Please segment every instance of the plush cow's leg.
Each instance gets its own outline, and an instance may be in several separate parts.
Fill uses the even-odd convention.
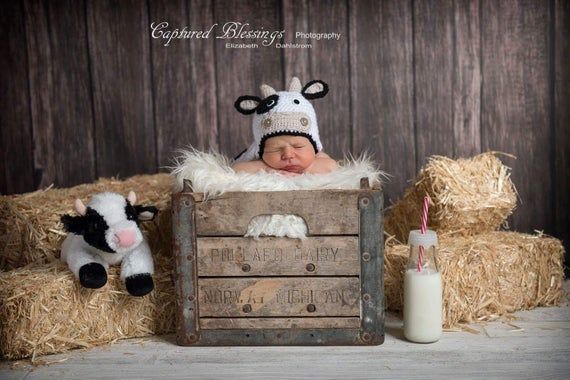
[[[69,268],[84,287],[89,288],[100,288],[106,284],[107,280],[107,275],[108,265],[103,259],[96,255],[93,255],[84,248],[80,238],[72,236],[66,240],[62,246],[62,259],[67,262]]]
[[[95,262],[91,262],[82,266],[79,270],[79,278],[80,282],[83,286],[87,288],[91,288],[95,289],[103,287],[107,282],[107,271],[106,265],[99,263]]]
[[[154,272],[154,267],[150,249],[146,241],[144,241],[136,248],[127,254],[123,259],[121,269],[121,278],[124,282],[129,293],[134,296],[143,296],[149,293],[154,289],[154,285],[152,275]]]

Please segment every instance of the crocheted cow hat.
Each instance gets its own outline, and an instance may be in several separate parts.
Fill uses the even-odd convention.
[[[273,88],[265,84],[260,86],[263,98],[248,95],[239,97],[234,105],[238,112],[247,115],[253,114],[252,126],[254,141],[250,146],[236,157],[235,161],[248,161],[261,158],[263,154],[265,141],[271,137],[282,135],[293,135],[306,137],[312,144],[316,153],[322,150],[316,114],[310,100],[324,97],[328,92],[328,85],[321,80],[312,80],[302,87],[300,81],[297,77],[293,77],[289,86],[289,90],[276,92]]]

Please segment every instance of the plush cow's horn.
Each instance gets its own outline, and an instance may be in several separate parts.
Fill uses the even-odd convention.
[[[261,84],[260,88],[263,98],[265,98],[271,95],[276,94],[276,92],[272,87],[265,84]]]
[[[135,192],[131,190],[128,195],[127,198],[131,205],[135,205],[136,201],[136,196]]]
[[[289,89],[290,92],[294,91],[299,92],[300,92],[302,88],[301,83],[298,77],[293,77],[290,82]]]
[[[80,199],[76,199],[75,202],[75,208],[77,212],[81,215],[85,215],[87,210],[86,206],[84,204]]]

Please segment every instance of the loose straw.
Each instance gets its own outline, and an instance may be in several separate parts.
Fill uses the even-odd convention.
[[[429,198],[430,197],[426,196],[424,198],[422,214],[421,219],[421,234],[426,234],[429,204]],[[419,246],[418,268],[418,272],[422,272],[423,263],[424,249],[423,245]]]

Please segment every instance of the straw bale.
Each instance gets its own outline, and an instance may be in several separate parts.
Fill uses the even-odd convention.
[[[511,232],[490,232],[472,237],[452,236],[441,236],[438,261],[444,284],[443,291],[443,313],[444,327],[451,328],[459,324],[493,319],[519,310],[558,305],[564,297],[563,282],[563,268],[564,248],[560,240],[541,234],[533,235]],[[401,312],[403,305],[403,280],[409,252],[408,246],[387,244],[385,254],[385,288],[387,309]]]
[[[58,260],[47,264],[34,263],[25,267],[6,272],[0,272],[0,354],[9,360],[61,352],[74,348],[89,347],[109,343],[119,339],[136,337],[173,332],[175,327],[174,312],[175,300],[172,274],[173,260],[161,254],[155,261],[157,268],[154,276],[155,290],[145,297],[134,297],[128,294],[119,277],[120,267],[111,267],[107,285],[100,289],[95,290],[83,288],[68,269],[66,265]]]
[[[127,194],[129,190],[134,190],[137,194],[137,203],[152,204],[163,210],[168,208],[172,185],[171,177],[165,173],[154,175],[140,175],[132,177],[124,181],[112,178],[108,179],[101,179],[92,184],[86,184],[64,189],[58,189],[50,188],[20,195],[6,196],[0,196],[0,270],[7,270],[23,266],[33,262],[49,262],[59,257],[61,241],[66,237],[60,221],[61,214],[74,213],[73,202],[77,197],[87,202],[93,194],[104,191],[112,191]],[[151,243],[164,239],[160,234],[159,225],[165,217],[159,213],[159,217],[154,222],[142,224]]]
[[[419,228],[423,198],[427,195],[431,198],[428,226],[437,232],[465,236],[498,230],[515,208],[517,197],[516,190],[510,178],[510,168],[502,164],[495,152],[487,152],[468,159],[455,160],[441,156],[432,156],[420,172],[413,184],[405,193],[402,199],[386,210],[385,230],[401,241],[406,242],[410,230]]]

